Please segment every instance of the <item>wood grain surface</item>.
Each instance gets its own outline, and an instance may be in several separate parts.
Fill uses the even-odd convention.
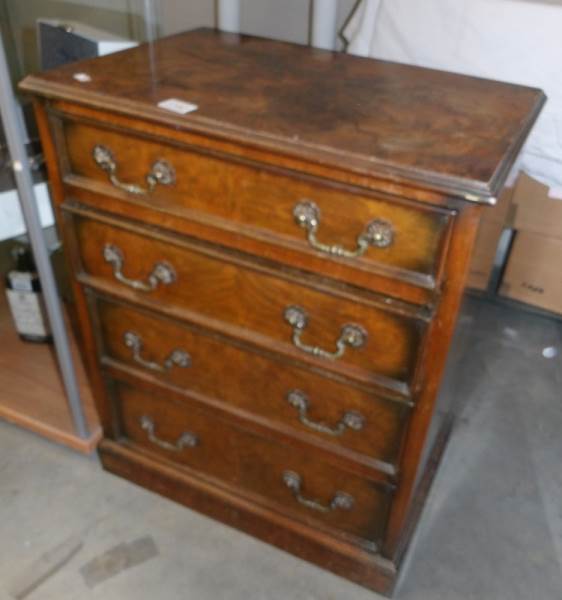
[[[423,341],[424,320],[408,315],[340,294],[335,289],[332,295],[302,284],[298,279],[287,280],[249,263],[246,268],[231,263],[232,256],[206,251],[195,246],[181,248],[170,243],[135,234],[122,228],[87,219],[76,219],[75,230],[82,268],[87,275],[111,283],[117,293],[130,289],[128,285],[117,280],[114,273],[114,266],[104,259],[103,252],[106,244],[118,247],[123,255],[123,275],[135,281],[146,282],[157,264],[164,262],[174,269],[176,280],[168,285],[161,284],[152,291],[137,291],[136,295],[168,310],[178,307],[188,310],[196,322],[204,317],[238,328],[238,337],[254,338],[258,343],[305,360],[311,358],[311,353],[297,347],[292,339],[294,329],[285,318],[285,311],[292,306],[299,306],[308,316],[308,323],[302,333],[302,343],[334,353],[344,325],[353,324],[360,326],[366,334],[362,347],[347,346],[340,359],[315,358],[315,362],[327,369],[342,370],[349,367],[348,372],[365,380],[379,381],[399,389],[409,389]]]
[[[52,344],[39,344],[22,341],[18,336],[7,304],[4,287],[0,285],[0,338],[3,342],[0,346],[0,418],[29,430],[85,454],[89,454],[94,451],[102,435],[101,429],[93,398],[76,345],[75,338],[69,326],[68,327],[74,364],[77,374],[80,394],[90,434],[84,439],[80,438],[75,428]]]
[[[238,429],[216,415],[192,406],[179,405],[162,393],[157,396],[118,382],[114,387],[121,419],[121,435],[139,446],[168,460],[201,472],[206,476],[224,481],[243,490],[248,490],[275,501],[282,512],[293,515],[309,524],[317,522],[373,543],[378,543],[384,531],[391,494],[381,483],[364,480],[323,463],[312,454],[293,454],[289,449],[268,439]],[[351,495],[353,503],[350,509],[330,508],[324,511],[301,504],[283,481],[285,471],[292,471],[302,477],[302,495],[327,508],[338,491]],[[145,415],[153,421],[157,438],[173,445],[187,432],[197,437],[196,446],[178,451],[163,449],[148,438],[140,424]]]
[[[277,257],[282,259],[284,247],[293,246],[303,253],[324,255],[324,272],[330,275],[335,256],[314,250],[306,240],[306,231],[296,223],[293,211],[298,204],[311,201],[319,208],[318,240],[327,245],[338,245],[349,251],[357,250],[359,237],[372,221],[383,221],[392,228],[393,239],[389,246],[381,248],[371,245],[362,257],[344,260],[350,270],[362,270],[408,280],[431,289],[436,285],[445,248],[444,239],[452,216],[449,211],[379,194],[368,196],[361,190],[350,192],[321,183],[312,183],[288,173],[284,175],[267,170],[258,165],[254,167],[241,163],[136,137],[129,132],[117,132],[99,125],[94,126],[74,121],[65,121],[61,135],[67,155],[58,157],[67,169],[66,180],[90,190],[94,182],[104,184],[104,194],[113,194],[117,188],[109,182],[107,173],[93,161],[93,150],[99,144],[112,151],[120,180],[146,188],[146,178],[156,161],[164,160],[175,169],[175,182],[171,185],[158,185],[149,195],[134,195],[155,210],[161,210],[200,221],[210,220],[222,229],[236,228],[240,235],[261,239],[265,238],[281,247]]]
[[[403,434],[404,424],[410,409],[404,402],[384,398],[377,394],[334,379],[327,373],[318,373],[301,366],[285,362],[254,349],[231,343],[208,333],[144,311],[136,310],[124,304],[99,298],[95,300],[103,361],[128,366],[152,375],[160,381],[183,390],[210,405],[225,403],[227,409],[239,408],[245,411],[244,418],[251,420],[254,415],[265,417],[266,423],[278,427],[281,423],[291,435],[304,434],[307,439],[333,446],[349,449],[370,459],[369,463],[380,468],[379,461],[392,465],[395,471]],[[288,401],[288,393],[297,389],[308,397],[310,405],[308,415],[311,420],[335,427],[347,411],[354,411],[364,417],[364,426],[358,432],[348,428],[339,436],[332,436],[315,430],[299,421],[299,412]],[[123,342],[126,331],[131,331],[142,337],[142,357],[162,365],[174,349],[182,349],[191,356],[191,365],[186,368],[174,367],[162,373],[154,373],[134,360],[132,351]]]
[[[361,58],[237,34],[218,33],[209,29],[201,29],[156,41],[112,56],[80,62],[25,79],[21,88],[50,97],[69,99],[144,118],[265,148],[275,148],[307,159],[337,165],[344,159],[349,168],[388,178],[407,180],[448,193],[473,194],[486,198],[497,194],[508,169],[546,98],[540,90],[382,61]],[[158,107],[158,103],[171,97],[199,105],[197,111],[180,116]],[[78,72],[87,73],[92,80],[82,84],[72,76]]]

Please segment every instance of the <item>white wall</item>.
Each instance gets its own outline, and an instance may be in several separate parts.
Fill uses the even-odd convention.
[[[273,0],[241,0],[241,29],[243,33],[300,43],[307,43],[309,26],[309,2],[305,0],[285,0],[281,2]]]
[[[202,26],[211,27],[215,27],[215,0],[159,0],[160,31],[161,35],[168,35]]]
[[[310,0],[241,0],[241,31],[245,33],[304,44],[308,43],[309,32]],[[201,26],[215,26],[215,0],[160,0],[159,9],[160,13],[161,33],[166,35]],[[343,25],[357,1],[358,0],[338,0],[338,29]]]

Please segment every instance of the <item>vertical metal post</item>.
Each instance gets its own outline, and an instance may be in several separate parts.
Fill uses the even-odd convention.
[[[217,21],[218,29],[222,31],[238,33],[240,30],[240,0],[217,0]]]
[[[9,74],[2,36],[0,34],[0,110],[19,195],[20,202],[41,283],[59,365],[69,405],[77,433],[83,439],[88,438],[88,430],[82,406],[71,353],[54,277],[37,208],[27,154],[23,143],[27,137],[22,128],[22,124],[19,118],[16,99],[14,95]]]
[[[145,29],[146,41],[150,43],[154,42],[158,36],[158,20],[155,7],[154,0],[143,0],[144,17],[145,25]]]
[[[336,45],[337,23],[338,0],[313,0],[312,7],[311,40],[311,45],[318,48],[330,50],[334,50]]]

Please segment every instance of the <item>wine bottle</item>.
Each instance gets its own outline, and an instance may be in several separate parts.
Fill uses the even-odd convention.
[[[16,329],[21,339],[30,342],[49,342],[52,338],[47,317],[38,274],[35,265],[31,248],[27,245],[19,244],[12,249],[14,266],[7,274],[5,279],[7,296],[11,314]]]

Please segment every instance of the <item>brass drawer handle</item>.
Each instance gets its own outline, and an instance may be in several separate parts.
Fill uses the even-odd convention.
[[[328,505],[325,505],[315,500],[308,499],[301,494],[302,483],[302,479],[300,475],[292,471],[285,471],[283,475],[283,480],[285,484],[293,493],[299,503],[311,509],[324,513],[328,513],[337,509],[346,510],[352,510],[354,503],[354,498],[349,494],[345,492],[337,491]]]
[[[154,163],[146,177],[147,188],[135,184],[131,184],[120,181],[117,175],[117,163],[112,152],[107,146],[97,144],[94,148],[92,153],[94,160],[99,167],[107,173],[111,184],[117,188],[132,194],[139,195],[148,195],[153,192],[155,188],[158,184],[165,185],[173,185],[175,182],[175,172],[173,167],[165,160],[159,160]]]
[[[393,243],[394,237],[394,232],[392,224],[387,221],[380,219],[376,219],[368,223],[361,234],[357,238],[357,248],[354,250],[348,250],[339,245],[330,245],[319,242],[316,236],[317,231],[320,224],[320,209],[314,202],[308,201],[304,201],[295,205],[292,213],[297,224],[307,231],[307,237],[309,245],[315,249],[330,255],[350,258],[361,257],[367,250],[371,246],[379,248],[387,248]]]
[[[121,249],[112,244],[105,244],[103,251],[103,256],[105,261],[112,265],[114,277],[122,283],[134,289],[147,292],[155,290],[159,284],[168,285],[176,281],[177,277],[174,268],[168,263],[164,261],[160,261],[155,264],[152,271],[149,275],[146,282],[127,278],[123,273],[124,258]]]
[[[133,351],[133,360],[145,368],[156,372],[163,373],[169,371],[174,365],[183,368],[187,368],[191,366],[191,358],[188,353],[181,349],[176,349],[171,352],[162,365],[158,363],[144,359],[141,355],[143,344],[141,336],[136,333],[128,330],[124,335],[124,344]]]
[[[158,438],[155,433],[155,426],[153,420],[145,415],[141,417],[140,423],[143,430],[147,432],[149,441],[163,449],[175,452],[180,452],[186,448],[193,448],[199,444],[199,440],[197,436],[190,432],[183,432],[174,444]]]
[[[347,324],[342,327],[340,336],[336,343],[336,352],[331,352],[324,350],[317,346],[311,346],[304,344],[301,340],[302,334],[308,323],[308,316],[305,310],[297,306],[290,306],[285,309],[284,316],[285,320],[292,326],[293,330],[292,340],[294,345],[298,348],[310,354],[332,360],[342,357],[347,347],[357,348],[361,347],[366,343],[367,337],[367,333],[361,326],[353,324]]]
[[[331,427],[325,424],[312,421],[307,416],[309,405],[309,399],[301,390],[293,390],[288,393],[287,398],[288,403],[299,411],[299,419],[301,423],[313,430],[336,437],[342,435],[347,428],[355,431],[359,431],[363,429],[365,422],[365,418],[359,413],[355,411],[346,411],[335,427]]]

